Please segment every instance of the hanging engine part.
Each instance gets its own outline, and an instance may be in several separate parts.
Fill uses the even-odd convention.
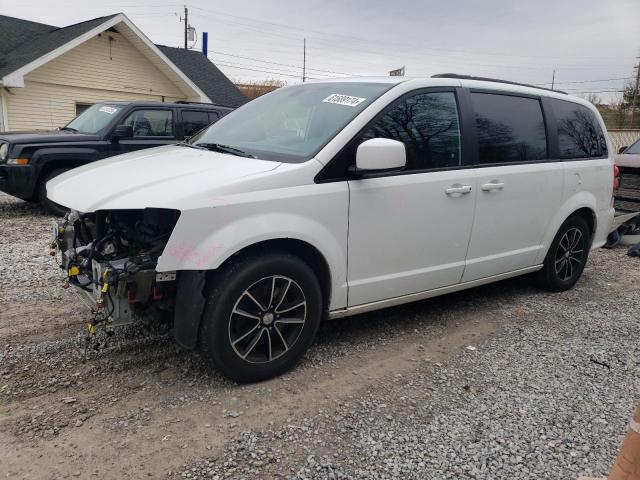
[[[114,210],[83,214],[71,210],[62,221],[53,225],[51,255],[55,256],[60,267],[66,272],[67,280],[63,287],[75,287],[89,299],[92,316],[87,325],[87,344],[100,326],[109,333],[113,327],[130,323],[155,312],[172,310],[176,276],[175,272],[155,272],[157,262],[180,215],[178,210],[150,209],[140,210]]]

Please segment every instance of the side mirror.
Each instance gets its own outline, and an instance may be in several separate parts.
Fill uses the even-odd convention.
[[[627,146],[623,146],[619,148],[618,153],[618,154],[622,154],[628,147]]]
[[[124,139],[133,137],[133,127],[129,125],[122,124],[117,126],[110,137],[114,140]]]
[[[406,166],[406,152],[404,143],[394,140],[382,138],[375,138],[366,141],[360,144],[357,149],[356,156],[356,165],[357,171],[378,171],[402,169]]]

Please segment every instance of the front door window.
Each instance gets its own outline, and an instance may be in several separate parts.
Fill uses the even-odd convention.
[[[438,168],[459,166],[461,161],[461,153],[460,130],[455,94],[451,92],[432,92],[419,94],[400,100],[366,130],[362,135],[357,144],[372,138],[386,138],[399,141],[405,144],[407,158],[406,170],[425,170]]]

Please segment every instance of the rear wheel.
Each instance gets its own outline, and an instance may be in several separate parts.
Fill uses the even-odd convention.
[[[268,255],[252,255],[241,259],[214,275],[211,281],[200,336],[201,349],[210,357],[214,364],[225,376],[240,382],[260,381],[279,375],[292,367],[302,356],[314,339],[320,322],[322,310],[322,296],[318,280],[309,266],[297,257],[286,253],[273,253]]]
[[[536,282],[539,286],[550,291],[563,291],[572,288],[580,277],[586,264],[591,243],[591,232],[586,222],[581,216],[572,216],[564,222],[553,241],[546,256],[543,269],[537,273]]]
[[[45,174],[45,176],[41,180],[38,189],[38,199],[40,203],[49,214],[61,217],[65,215],[69,210],[65,207],[54,202],[47,197],[46,190],[46,183],[59,175],[69,170],[70,169],[55,169]]]

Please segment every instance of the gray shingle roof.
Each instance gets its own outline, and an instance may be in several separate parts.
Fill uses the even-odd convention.
[[[11,17],[0,15],[0,78],[20,68],[63,45],[112,18],[117,14],[101,17],[61,28]],[[156,46],[216,104],[236,107],[246,103],[247,99],[237,88],[215,65],[199,52],[160,45]]]
[[[233,107],[238,107],[249,101],[232,82],[206,57],[201,52],[193,50],[188,50],[161,45],[157,45],[162,52],[182,71],[210,98],[213,103]]]

